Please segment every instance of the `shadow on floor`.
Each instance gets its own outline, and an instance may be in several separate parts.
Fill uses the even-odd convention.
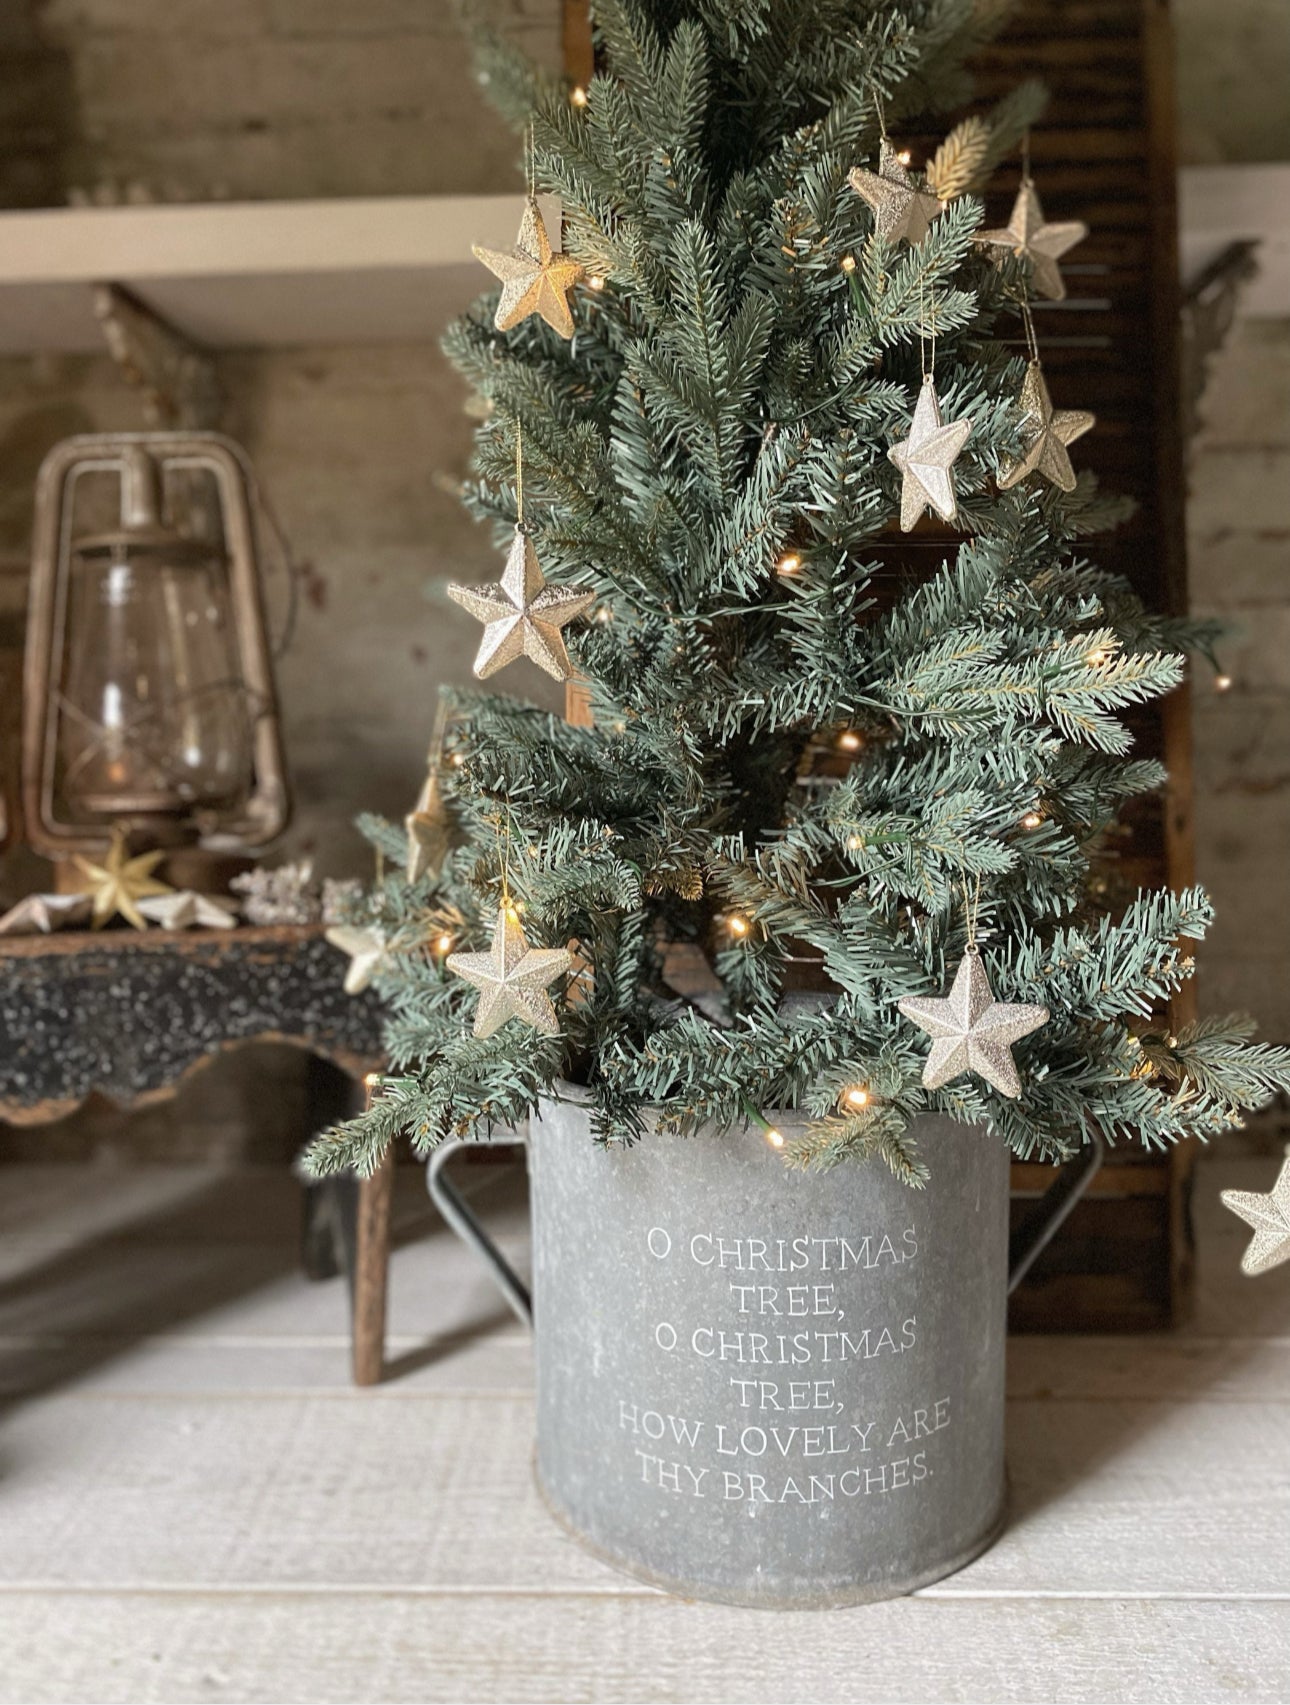
[[[73,1242],[41,1245],[41,1220],[23,1226],[24,1242],[10,1243],[0,1279],[0,1409],[70,1384],[150,1338],[187,1332],[198,1322],[301,1271],[300,1193],[285,1168],[215,1174],[196,1169],[191,1187],[185,1188],[182,1167],[161,1200],[126,1213]],[[395,1245],[448,1234],[423,1192],[421,1168],[400,1167],[395,1208]],[[349,1313],[343,1276],[325,1282],[335,1293],[335,1332],[348,1331]],[[108,1173],[101,1188],[131,1185],[129,1168]],[[48,1180],[52,1168],[45,1168],[42,1206],[49,1213]],[[57,1235],[56,1209],[49,1217],[50,1238]],[[68,1165],[69,1186],[83,1170]]]

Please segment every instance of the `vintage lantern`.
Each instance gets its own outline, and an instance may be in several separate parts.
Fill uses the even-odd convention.
[[[245,457],[235,443],[214,434],[151,432],[78,436],[56,445],[40,468],[37,491],[24,684],[23,800],[28,838],[51,857],[100,846],[118,824],[158,847],[198,843],[224,852],[252,852],[285,828],[289,807],[257,557],[256,505]]]

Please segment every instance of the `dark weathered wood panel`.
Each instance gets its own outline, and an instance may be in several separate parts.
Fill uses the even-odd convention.
[[[1071,254],[1067,302],[1036,309],[1037,334],[1056,403],[1095,411],[1098,426],[1075,447],[1076,465],[1094,471],[1107,488],[1134,497],[1138,513],[1112,536],[1086,542],[1090,557],[1126,576],[1153,607],[1180,611],[1185,605],[1174,140],[1168,11],[1161,0],[1026,0],[1004,38],[980,57],[980,95],[994,99],[1023,76],[1043,77],[1053,97],[1031,140],[1032,168],[1048,218],[1086,220],[1091,236]],[[1189,1258],[1184,1197],[1190,1159],[1183,1153],[1160,1156],[1117,1149],[1092,1199],[1080,1206],[1013,1301],[1012,1324],[1023,1329],[1132,1329],[1165,1324],[1185,1312]],[[1180,885],[1190,879],[1190,758],[1185,694],[1132,717],[1138,753],[1163,756],[1173,772],[1168,800],[1137,802],[1127,814],[1111,878],[1117,896],[1139,885]],[[998,174],[989,199],[990,218],[1005,219],[1021,173],[1018,161]],[[1189,1014],[1185,1001],[1172,1014],[1176,1024]]]

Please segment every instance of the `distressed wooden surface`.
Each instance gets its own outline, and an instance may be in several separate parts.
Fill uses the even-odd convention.
[[[1187,605],[1177,238],[1176,139],[1169,6],[1162,0],[1024,0],[1004,31],[980,56],[980,93],[997,98],[1025,77],[1040,76],[1050,92],[1050,104],[1031,136],[1032,173],[1049,220],[1083,219],[1091,229],[1064,266],[1069,295],[1061,302],[1035,304],[1036,333],[1056,406],[1093,410],[1098,424],[1077,446],[1076,466],[1094,471],[1106,489],[1135,499],[1136,512],[1112,532],[1090,541],[1089,553],[1101,568],[1126,575],[1151,608],[1180,613]],[[1013,1299],[1009,1320],[1014,1329],[1055,1330],[1063,1320],[1083,1330],[1141,1330],[1182,1321],[1190,1304],[1191,1265],[1186,1157],[1171,1153],[1151,1160],[1167,1199],[1156,1205],[1133,1196],[1082,1203]],[[1191,738],[1185,688],[1164,705],[1148,706],[1134,718],[1135,756],[1163,756],[1171,774],[1165,799],[1134,802],[1117,845],[1124,898],[1138,884],[1179,889],[1193,879]],[[1021,174],[1019,152],[996,173],[987,193],[988,223],[1005,220]],[[1175,1027],[1193,1017],[1194,988],[1187,986],[1171,1014]]]
[[[773,1619],[773,1634],[747,1626],[754,1614],[659,1600],[644,1593],[551,1595],[539,1589],[504,1597],[261,1593],[216,1599],[186,1593],[82,1594],[68,1605],[21,1592],[0,1600],[0,1644],[9,1653],[45,1649],[49,1688],[24,1700],[73,1698],[87,1673],[95,1675],[95,1701],[145,1705],[182,1699],[240,1699],[249,1673],[260,1699],[427,1701],[675,1702],[880,1700],[891,1702],[1149,1699],[1153,1705],[1194,1705],[1197,1700],[1285,1701],[1284,1674],[1273,1657],[1290,1639],[1290,1607],[1283,1601],[1226,1605],[1221,1631],[1190,1604],[1142,1600],[993,1602],[908,1600],[820,1618],[802,1612]],[[1037,1693],[1037,1651],[1053,1680]],[[1125,1691],[1133,1677],[1150,1678],[1138,1692]]]
[[[241,926],[229,931],[65,933],[3,940],[0,948],[0,1116],[12,1123],[37,1123],[66,1114],[96,1090],[127,1106],[172,1091],[186,1073],[228,1047],[252,1041],[280,1040],[306,1047],[356,1076],[369,1069],[380,1053],[379,1010],[374,994],[352,997],[343,992],[344,957],[324,939],[321,926]]]
[[[1201,1159],[1197,1197],[1201,1252],[1194,1325],[1169,1338],[1020,1337],[1009,1347],[1011,1525],[998,1545],[969,1568],[910,1600],[830,1615],[777,1616],[673,1601],[606,1569],[550,1523],[530,1483],[532,1355],[483,1272],[436,1221],[415,1168],[396,1178],[388,1379],[372,1392],[350,1388],[344,1283],[306,1285],[295,1268],[296,1186],[283,1169],[5,1167],[0,1187],[0,1701],[348,1700],[717,1701],[839,1700],[1269,1701],[1290,1695],[1290,1267],[1251,1283],[1237,1271],[1246,1230],[1217,1203],[1219,1187],[1267,1188],[1277,1163],[1213,1153]],[[499,1166],[464,1175],[478,1207],[514,1258],[526,1254],[521,1171]]]

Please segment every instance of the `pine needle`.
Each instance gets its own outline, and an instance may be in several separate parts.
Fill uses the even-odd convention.
[[[927,168],[926,175],[929,188],[943,201],[951,201],[963,195],[973,188],[989,151],[991,137],[990,126],[979,115],[970,115],[954,127],[940,145]]]

